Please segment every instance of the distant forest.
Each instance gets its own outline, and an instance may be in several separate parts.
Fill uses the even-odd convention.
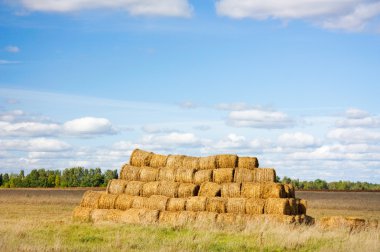
[[[60,170],[33,169],[27,176],[22,169],[19,174],[7,174],[9,173],[0,174],[0,187],[7,188],[32,188],[37,187],[46,188],[85,187],[103,187],[107,186],[109,180],[118,178],[118,174],[117,170],[106,170],[104,173],[100,168],[90,169],[86,169],[82,167],[75,167],[71,168],[67,168],[62,171]],[[277,181],[283,183],[292,183],[297,190],[380,190],[380,184],[377,184],[365,182],[355,182],[347,181],[329,182],[319,179],[312,181],[302,181],[298,179],[291,179],[287,177],[277,177]]]

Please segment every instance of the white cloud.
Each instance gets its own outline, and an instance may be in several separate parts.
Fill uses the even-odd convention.
[[[367,23],[376,18],[380,13],[380,2],[369,0],[283,0],[269,0],[265,1],[255,0],[219,0],[216,4],[216,8],[219,15],[223,15],[233,18],[252,18],[258,20],[264,20],[269,18],[282,20],[303,19],[310,21],[325,28],[332,29],[341,29],[351,31],[359,31],[364,29]]]
[[[369,116],[369,113],[366,111],[354,108],[349,108],[348,110],[347,108],[345,115],[346,113],[347,118],[352,119],[360,119],[365,118]]]
[[[25,8],[32,11],[57,12],[67,12],[78,11],[88,9],[109,9],[124,10],[133,15],[156,16],[188,17],[191,16],[192,8],[187,0],[118,0],[114,1],[108,0],[59,0],[61,1],[53,0],[18,0],[21,5]]]
[[[236,111],[245,110],[253,107],[251,106],[249,106],[245,103],[221,103],[214,106],[219,110]]]
[[[15,121],[18,118],[26,114],[21,110],[14,110],[12,111],[8,111],[0,113],[0,121],[4,121],[9,122]]]
[[[25,151],[42,152],[48,152],[63,151],[68,150],[72,147],[70,145],[62,141],[56,139],[44,138],[33,138],[35,139],[25,140],[0,140],[0,149],[5,150]]]
[[[376,142],[380,141],[380,132],[366,129],[358,128],[339,128],[331,130],[327,133],[327,137],[331,139],[336,140],[343,143],[363,143]]]
[[[185,101],[181,103],[178,105],[182,108],[187,109],[193,109],[197,107],[197,104],[194,103],[190,101]]]
[[[308,147],[312,147],[316,145],[317,145],[317,141],[313,135],[305,133],[299,132],[295,132],[297,133],[285,133],[279,136],[278,141],[279,145],[282,147],[304,148]]]
[[[16,53],[20,52],[20,48],[16,46],[11,45],[6,47],[5,46],[5,51],[12,53]]]
[[[146,125],[141,128],[144,132],[151,134],[161,133],[165,133],[178,132],[178,130],[170,128],[167,128],[155,125]]]
[[[150,144],[164,146],[162,147],[169,146],[199,146],[201,143],[200,139],[197,138],[194,134],[190,133],[181,133],[173,132],[173,133],[162,135],[150,135],[144,136],[141,141],[145,144]]]
[[[286,114],[282,112],[270,110],[258,109],[250,109],[246,110],[230,111],[228,118],[228,123],[233,126],[240,127],[265,128],[270,129],[276,129],[290,127],[294,125],[293,120]]]
[[[36,122],[25,122],[15,123],[1,122],[0,120],[0,135],[3,136],[44,136],[56,134],[60,131],[60,125],[51,123],[51,124],[40,123]]]
[[[63,125],[63,130],[66,134],[75,135],[81,135],[85,136],[92,135],[109,134],[113,134],[116,132],[111,123],[108,119],[104,118],[88,117],[83,117],[81,118],[80,118],[65,122]]]
[[[373,128],[380,127],[380,117],[378,116],[372,116],[366,111],[361,110],[357,109],[348,109],[346,112],[346,118],[337,120],[336,122],[336,126],[339,127],[356,127]]]

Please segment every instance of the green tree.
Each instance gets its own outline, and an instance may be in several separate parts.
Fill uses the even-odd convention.
[[[0,174],[0,188],[3,184],[3,176],[4,175]]]
[[[54,182],[55,187],[59,187],[61,185],[60,180],[60,175],[56,174],[55,177],[55,184]]]

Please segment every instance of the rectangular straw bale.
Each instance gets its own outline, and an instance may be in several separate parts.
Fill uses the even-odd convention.
[[[237,167],[238,157],[237,155],[231,154],[223,154],[221,155],[216,155],[216,164],[217,168],[233,168]]]
[[[207,197],[196,196],[194,197],[189,197],[186,201],[186,210],[189,211],[199,212],[200,211],[205,211],[206,209],[206,207]]]
[[[250,198],[261,198],[265,199],[270,198],[285,198],[286,196],[285,190],[283,185],[279,183],[269,182],[244,182],[246,183],[242,183],[242,187],[241,192],[243,197]]]
[[[266,201],[263,199],[254,198],[250,198],[246,200],[246,213],[249,214],[253,214],[251,215],[258,214],[264,214],[264,210],[265,204]]]
[[[204,182],[212,182],[213,178],[213,171],[212,169],[208,169],[206,170],[200,170],[195,172],[194,177],[194,182],[192,182],[199,185],[202,184]]]
[[[259,167],[259,163],[257,158],[255,157],[238,157],[238,168],[244,168],[253,170],[254,169]]]
[[[234,168],[221,168],[213,170],[213,182],[221,184],[222,183],[228,183],[233,182],[234,170]]]
[[[125,194],[120,194],[116,199],[115,204],[115,208],[121,210],[126,210],[132,207],[132,203],[133,203],[134,196],[129,195]]]
[[[241,195],[241,183],[223,183],[221,186],[221,197],[227,197],[225,198],[234,197],[240,197]]]
[[[226,209],[227,213],[245,214],[246,202],[247,199],[245,198],[228,198],[227,201]]]
[[[291,183],[287,184],[284,184],[284,188],[285,192],[287,198],[295,198],[295,189],[293,185],[294,184],[290,184]]]
[[[243,182],[241,188],[241,196],[247,198],[262,198],[262,187],[261,183],[251,182]]]
[[[206,202],[206,211],[220,213],[225,213],[226,211],[226,206],[227,200],[226,198],[216,197],[209,197]]]
[[[200,189],[198,195],[201,196],[212,197],[221,196],[221,185],[213,182],[205,182],[201,184]]]
[[[169,197],[174,198],[178,197],[178,191],[179,183],[175,182],[165,181],[160,181],[160,183],[158,189],[159,195],[163,195]]]
[[[165,211],[161,211],[159,214],[159,218],[158,220],[159,224],[163,225],[176,226],[178,221],[178,219],[180,212],[173,212]]]
[[[207,228],[211,227],[216,224],[217,213],[213,212],[201,211],[203,212],[197,212],[195,222],[196,225],[199,226]]]
[[[258,168],[253,170],[255,175],[254,176],[254,181],[259,182],[275,182],[276,180],[276,173],[274,169],[272,168]]]
[[[196,171],[196,169],[194,168],[178,168],[177,170],[176,168],[175,178],[176,182],[187,183],[192,183],[194,178],[194,174]]]
[[[139,181],[148,182],[155,181],[159,178],[158,177],[159,170],[155,168],[147,167],[141,167],[140,173],[140,177]]]
[[[167,211],[184,211],[186,208],[186,203],[187,199],[185,198],[169,198],[168,202],[167,203]]]
[[[144,182],[138,181],[130,181],[126,186],[124,193],[129,195],[138,196],[142,194],[142,190],[143,188]]]
[[[193,196],[197,196],[198,195],[199,187],[200,189],[199,185],[197,185],[190,183],[181,183],[178,188],[178,197],[183,198],[185,198]]]
[[[164,211],[166,210],[167,203],[169,198],[165,196],[159,195],[151,195],[146,201],[146,208],[153,210],[157,210]]]
[[[98,203],[99,199],[102,194],[102,192],[90,191],[86,191],[83,196],[80,205],[81,207],[94,208],[98,208]]]
[[[289,215],[291,214],[290,207],[288,199],[284,198],[268,198],[270,199],[266,199],[266,202],[264,212],[266,214],[278,214]]]
[[[91,214],[92,208],[86,207],[77,206],[76,208],[75,206],[72,217],[73,221],[88,222],[91,220]]]
[[[183,168],[199,170],[200,168],[200,158],[196,157],[194,157],[186,156],[183,160],[183,164],[182,166]]]
[[[139,149],[135,149],[132,153],[130,157],[130,165],[140,167],[144,166],[148,166],[150,165],[150,161],[154,153],[145,151]]]
[[[147,199],[148,199],[147,197],[135,196],[134,196],[132,204],[132,208],[138,208],[136,209],[143,208],[147,208]]]
[[[106,192],[110,194],[120,194],[124,193],[125,188],[128,182],[126,180],[118,179],[113,179],[109,181],[107,187]]]
[[[174,182],[175,180],[176,170],[178,169],[174,168],[170,168],[164,167],[159,169],[158,180],[161,181],[170,181]]]
[[[255,170],[252,170],[244,168],[237,168],[235,169],[234,178],[234,182],[238,183],[247,182],[252,182],[256,179],[254,178],[255,174]]]
[[[152,195],[159,195],[159,188],[160,182],[158,181],[151,181],[153,182],[148,182],[144,183],[142,188],[141,195],[145,197],[150,197]]]
[[[179,168],[183,167],[183,161],[185,157],[184,155],[169,155],[167,159],[166,166],[166,167],[174,169],[175,168]]]
[[[114,209],[115,207],[115,202],[118,195],[103,193],[102,194],[99,199],[99,203],[98,205],[99,209]]]
[[[216,163],[216,156],[210,156],[206,157],[200,157],[199,161],[200,169],[203,170],[212,169],[210,170],[215,169],[217,168]]]
[[[165,155],[157,154],[153,154],[153,155],[150,161],[150,167],[154,168],[158,168],[165,167],[166,165],[167,160],[167,156]]]
[[[120,174],[120,178],[124,180],[131,181],[138,181],[140,177],[140,173],[141,167],[134,166],[128,165],[130,164],[125,164],[122,168]]]
[[[306,214],[307,206],[307,201],[303,199],[299,199],[298,208],[298,213],[301,214]]]

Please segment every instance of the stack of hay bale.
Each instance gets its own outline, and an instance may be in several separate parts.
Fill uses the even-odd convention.
[[[212,224],[222,225],[243,224],[253,220],[269,219],[289,223],[310,223],[313,219],[306,215],[306,201],[295,198],[294,187],[290,184],[284,184],[276,183],[276,174],[274,169],[266,168],[258,168],[259,164],[256,157],[239,157],[235,155],[218,155],[206,157],[192,157],[181,155],[162,155],[137,149],[131,155],[129,164],[123,165],[120,174],[120,179],[115,179],[110,181],[105,192],[86,191],[80,205],[73,212],[74,219],[85,221],[112,221],[126,223],[160,223],[174,225],[183,225],[189,223],[205,225]]]

